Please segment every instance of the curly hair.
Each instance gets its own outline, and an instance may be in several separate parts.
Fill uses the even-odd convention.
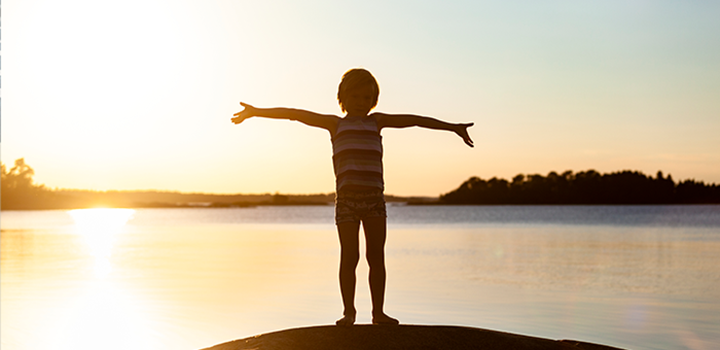
[[[379,93],[379,86],[373,75],[368,70],[361,68],[353,68],[344,73],[338,88],[337,98],[340,106],[343,112],[346,112],[343,101],[348,91],[364,86],[369,85],[373,90],[375,94],[372,105],[374,108],[377,104]]]

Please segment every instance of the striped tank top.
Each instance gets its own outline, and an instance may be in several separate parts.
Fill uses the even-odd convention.
[[[348,185],[359,185],[384,189],[382,157],[383,151],[380,135],[375,117],[346,117],[339,120],[336,131],[332,138],[334,171],[336,176],[336,190]]]

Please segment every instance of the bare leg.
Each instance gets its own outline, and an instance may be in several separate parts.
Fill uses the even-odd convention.
[[[337,225],[341,249],[340,258],[339,281],[344,309],[343,313],[344,317],[335,322],[339,326],[350,326],[354,324],[356,316],[356,310],[354,306],[354,300],[356,285],[356,269],[359,259],[359,222],[346,222]]]
[[[373,324],[388,325],[397,325],[399,321],[388,316],[383,312],[386,280],[386,270],[384,256],[384,248],[386,240],[387,230],[386,217],[372,217],[363,220],[363,229],[365,233],[366,243],[366,257],[369,267],[369,283],[373,310],[372,311],[372,320]]]

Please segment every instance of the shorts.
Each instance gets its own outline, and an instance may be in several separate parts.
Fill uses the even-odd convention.
[[[387,217],[386,205],[384,198],[383,190],[379,189],[370,189],[368,190],[338,190],[336,195],[335,216],[335,220],[336,224],[347,222],[359,222],[366,218],[375,217]]]

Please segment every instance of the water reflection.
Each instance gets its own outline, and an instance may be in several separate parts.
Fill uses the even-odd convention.
[[[81,237],[87,248],[90,256],[94,257],[95,261],[93,267],[97,277],[107,276],[113,268],[110,259],[117,236],[125,225],[132,217],[135,212],[133,209],[121,209],[95,208],[93,209],[82,209],[72,210],[68,212],[75,222],[77,232]]]
[[[142,323],[147,317],[138,306],[137,300],[113,279],[108,277],[113,270],[111,259],[117,243],[125,225],[134,216],[135,210],[129,209],[117,209],[98,208],[94,209],[81,209],[68,211],[75,224],[74,232],[79,236],[79,243],[86,249],[85,254],[92,258],[92,267],[94,278],[87,279],[84,288],[66,302],[67,312],[58,318],[58,326],[62,330],[54,343],[57,349],[90,349],[99,347],[117,349],[152,349],[152,338],[147,333],[147,326]],[[130,336],[118,337],[121,333]]]
[[[150,327],[147,321],[150,317],[135,297],[118,286],[116,281],[109,279],[98,279],[93,283],[89,284],[86,289],[68,301],[68,312],[60,317],[58,325],[60,331],[53,347],[61,350],[89,349],[154,349],[159,346],[150,331]]]
[[[268,207],[259,209],[164,209],[60,211],[2,212],[0,340],[1,349],[198,349],[222,342],[286,328],[333,322],[342,310],[337,284],[338,242],[332,222],[332,207]],[[559,207],[557,217],[570,217],[569,213],[588,213],[588,224],[527,222],[451,221],[465,214],[499,213],[500,217],[520,217],[516,212],[536,210],[544,214],[553,208],[483,207],[407,207],[394,207],[388,243],[388,311],[407,323],[465,325],[557,339],[568,338],[607,344],[630,349],[710,349],[719,344],[720,254],[720,207],[678,208],[687,224],[683,226],[647,224],[611,224],[598,224],[590,208]],[[370,302],[366,279],[358,279],[357,303],[360,323],[370,322]],[[710,226],[696,224],[697,216],[714,209],[716,213]],[[597,208],[609,215],[625,208]],[[657,207],[657,217],[666,215],[669,207]],[[358,275],[367,274],[366,265],[360,264]],[[422,225],[413,224],[409,218],[422,218]]]

